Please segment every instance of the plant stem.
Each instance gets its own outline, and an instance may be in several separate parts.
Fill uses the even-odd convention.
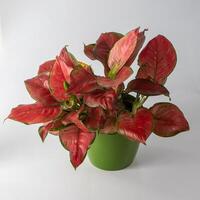
[[[133,104],[132,111],[133,115],[134,114],[136,113],[138,108],[139,108],[144,104],[148,97],[149,96],[143,96],[142,94],[140,99],[140,95],[137,93],[136,99]]]
[[[137,102],[140,98],[140,94],[138,92],[136,96],[136,100]]]
[[[143,103],[144,104],[148,97],[149,96],[142,96],[140,103],[142,107]]]
[[[139,101],[135,101],[133,104],[132,109],[132,113],[135,114],[139,106]]]

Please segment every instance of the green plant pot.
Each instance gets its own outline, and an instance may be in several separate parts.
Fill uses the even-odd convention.
[[[105,170],[111,170],[111,171],[124,169],[125,168],[129,166],[133,161],[136,155],[139,145],[139,143],[135,141],[131,141],[125,137],[121,135],[117,134],[109,135],[97,134],[94,142],[88,152],[88,156],[92,164],[98,168]]]

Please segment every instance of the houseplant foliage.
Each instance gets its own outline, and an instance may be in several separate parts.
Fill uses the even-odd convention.
[[[157,103],[149,108],[144,107],[144,103],[150,96],[161,95],[169,96],[169,91],[164,85],[168,77],[175,68],[177,58],[175,50],[172,44],[166,37],[159,35],[149,41],[145,47],[141,50],[145,39],[145,30],[141,32],[138,27],[124,35],[114,32],[102,33],[95,44],[84,45],[84,52],[89,59],[100,61],[104,68],[105,76],[95,75],[90,65],[84,63],[78,60],[64,47],[56,58],[48,61],[40,65],[36,76],[25,81],[25,85],[30,95],[36,101],[32,104],[24,105],[20,105],[12,109],[8,118],[14,120],[27,124],[33,124],[40,123],[39,134],[43,142],[48,133],[58,136],[62,144],[69,152],[72,165],[76,168],[82,163],[97,134],[120,134],[131,140],[144,144],[152,132],[161,137],[171,137],[181,132],[189,130],[189,125],[181,110],[174,104],[167,102],[163,102]],[[133,78],[125,88],[124,82],[132,75],[133,71],[130,66],[137,57],[139,68],[134,80]]]

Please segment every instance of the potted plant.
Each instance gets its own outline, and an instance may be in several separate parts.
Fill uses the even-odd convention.
[[[139,27],[124,35],[114,32],[102,33],[95,44],[84,45],[84,52],[90,59],[100,61],[104,67],[105,76],[95,75],[92,69],[89,65],[78,60],[64,47],[56,58],[48,61],[39,66],[38,72],[36,76],[25,81],[25,85],[30,95],[36,101],[32,104],[20,105],[12,109],[8,118],[14,120],[27,124],[32,124],[41,123],[39,130],[40,138],[44,141],[48,133],[58,136],[62,145],[69,151],[71,162],[75,169],[82,163],[88,151],[89,157],[92,163],[99,168],[107,170],[117,170],[122,169],[131,164],[137,152],[138,147],[140,143],[144,144],[152,132],[161,137],[171,137],[181,132],[189,130],[189,126],[187,121],[180,109],[174,104],[167,102],[156,103],[152,107],[148,108],[144,107],[144,103],[150,96],[161,95],[169,96],[169,92],[164,85],[169,75],[173,70],[176,64],[176,53],[174,47],[168,39],[161,35],[155,37],[140,51],[145,40],[145,30],[140,32]],[[125,88],[124,82],[132,75],[133,71],[130,66],[139,53],[138,62],[139,68],[135,79],[131,80]]]

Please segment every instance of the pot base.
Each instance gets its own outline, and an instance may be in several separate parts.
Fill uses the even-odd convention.
[[[109,135],[101,134],[97,134],[94,142],[88,152],[88,156],[92,164],[96,167],[105,170],[113,171],[116,170],[121,170],[127,167],[133,162],[137,152],[139,145],[139,143],[135,141],[132,141],[121,135],[117,134]]]

